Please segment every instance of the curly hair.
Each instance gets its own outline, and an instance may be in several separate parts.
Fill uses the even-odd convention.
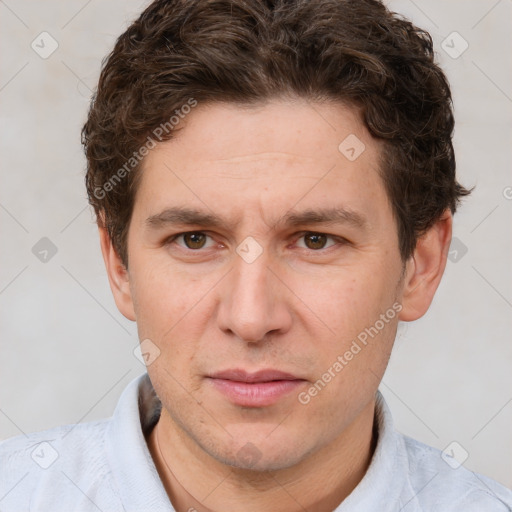
[[[260,103],[286,94],[315,101],[338,101],[357,107],[369,132],[383,142],[380,171],[397,225],[400,254],[404,262],[412,255],[418,238],[428,230],[448,208],[454,213],[461,198],[471,192],[456,182],[454,153],[451,139],[454,125],[450,87],[445,76],[434,60],[433,44],[430,35],[399,15],[391,12],[378,0],[193,0],[155,0],[118,39],[112,52],[104,61],[99,81],[81,136],[87,159],[86,183],[89,200],[95,211],[98,223],[106,228],[116,251],[124,264],[128,265],[127,236],[143,157],[159,126],[170,126],[169,117],[195,102],[230,102],[242,105]],[[172,139],[174,129],[159,130],[159,140]]]

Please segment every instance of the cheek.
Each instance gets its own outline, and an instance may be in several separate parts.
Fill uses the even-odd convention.
[[[131,288],[140,336],[158,339],[166,336],[191,310],[196,300],[199,285],[188,278],[168,267],[157,266],[150,263],[146,264],[134,261],[131,280]]]
[[[158,346],[161,352],[162,360],[173,374],[183,374],[187,368],[194,368],[195,360],[201,352],[200,347],[201,340],[204,339],[204,332],[211,327],[207,325],[214,316],[214,301],[215,284],[219,282],[219,276],[214,271],[208,275],[197,276],[190,272],[184,272],[175,265],[163,265],[147,264],[138,266],[139,272],[134,271],[133,290],[139,340],[150,339]]]
[[[296,294],[304,297],[304,303],[311,308],[336,336],[341,335],[345,337],[354,335],[355,331],[362,329],[370,322],[374,322],[387,307],[392,297],[388,292],[390,288],[384,282],[380,283],[374,273],[356,272],[352,269],[344,269],[324,276],[307,285],[308,281],[303,279],[297,283],[297,289],[305,290]]]
[[[375,374],[381,374],[386,365],[392,346],[398,320],[396,297],[394,292],[396,283],[391,279],[391,275],[374,265],[371,271],[363,270],[359,272],[339,270],[328,279],[316,281],[316,287],[309,287],[302,279],[302,285],[310,289],[305,303],[321,321],[310,333],[322,347],[318,352],[319,357],[315,370],[319,376],[330,369],[337,375],[336,384],[330,386],[331,390],[358,382],[366,374],[372,381],[374,377],[370,370]],[[331,366],[338,360],[338,356],[342,356],[341,362],[343,369],[337,373]],[[326,392],[325,399],[330,394]]]

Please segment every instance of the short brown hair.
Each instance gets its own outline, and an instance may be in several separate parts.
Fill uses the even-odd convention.
[[[339,101],[357,106],[370,133],[383,141],[381,173],[397,224],[400,253],[404,261],[412,254],[418,237],[434,224],[448,207],[454,213],[461,197],[471,193],[456,181],[454,152],[451,140],[454,124],[450,90],[446,77],[434,61],[431,36],[400,16],[390,12],[380,1],[372,0],[155,0],[118,39],[114,48],[104,63],[99,82],[82,135],[87,161],[86,184],[90,203],[94,207],[99,223],[106,227],[117,252],[127,266],[127,237],[140,168],[141,150],[149,141],[155,128],[169,122],[170,117],[190,101],[203,102],[227,101],[242,104],[260,103],[279,96],[290,95],[318,101]],[[172,139],[173,129],[162,134],[161,140]]]

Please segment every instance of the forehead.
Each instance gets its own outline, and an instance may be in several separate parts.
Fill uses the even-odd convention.
[[[234,220],[251,212],[266,217],[267,223],[272,223],[289,211],[317,210],[319,206],[332,209],[344,208],[375,220],[389,212],[388,203],[379,171],[380,144],[371,137],[364,125],[357,110],[339,103],[316,103],[303,100],[289,101],[281,100],[250,107],[233,104],[217,103],[197,106],[182,120],[175,138],[157,145],[144,160],[141,177],[135,203],[134,214],[147,218],[170,208],[192,206],[196,209]]]
[[[177,126],[178,130],[173,145],[185,150],[194,148],[193,159],[223,161],[228,165],[250,161],[256,154],[262,163],[278,154],[283,161],[294,161],[296,158],[322,160],[338,158],[341,154],[339,145],[349,136],[353,136],[348,140],[358,144],[357,150],[363,149],[355,137],[375,145],[362,120],[358,110],[338,102],[326,102],[320,103],[297,98],[268,101],[254,105],[243,105],[232,103],[218,103],[200,104]],[[353,155],[349,152],[345,156],[351,159]]]

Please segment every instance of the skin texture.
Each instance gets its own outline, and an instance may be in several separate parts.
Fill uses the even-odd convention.
[[[398,322],[416,320],[427,311],[444,270],[453,221],[448,211],[418,242],[414,255],[405,263],[400,258],[396,225],[378,170],[380,145],[368,134],[355,109],[338,103],[313,103],[297,99],[276,100],[251,108],[228,104],[198,105],[181,123],[175,139],[159,144],[145,159],[128,236],[128,270],[122,265],[104,229],[100,229],[102,249],[114,297],[121,314],[137,322],[140,340],[150,339],[161,352],[147,370],[163,406],[161,419],[147,441],[155,463],[176,510],[257,511],[331,511],[356,487],[371,461],[375,394],[391,353]],[[267,407],[243,407],[232,403],[211,384],[208,374],[238,367],[250,372],[270,368],[288,372],[304,380],[297,389]],[[306,391],[349,349],[353,340],[395,305],[402,308],[306,405],[298,401],[298,393]],[[286,225],[281,222],[286,214],[331,207],[350,209],[365,218],[364,226],[339,222]],[[217,226],[159,223],[148,224],[147,219],[171,207],[189,207],[224,218],[225,225]],[[366,145],[361,155],[351,162],[337,147],[351,133]],[[248,237],[253,237],[263,252],[248,264],[235,250]],[[186,238],[171,236],[193,231],[208,234],[203,249],[187,249]],[[308,232],[328,234],[323,249],[311,244]]]

